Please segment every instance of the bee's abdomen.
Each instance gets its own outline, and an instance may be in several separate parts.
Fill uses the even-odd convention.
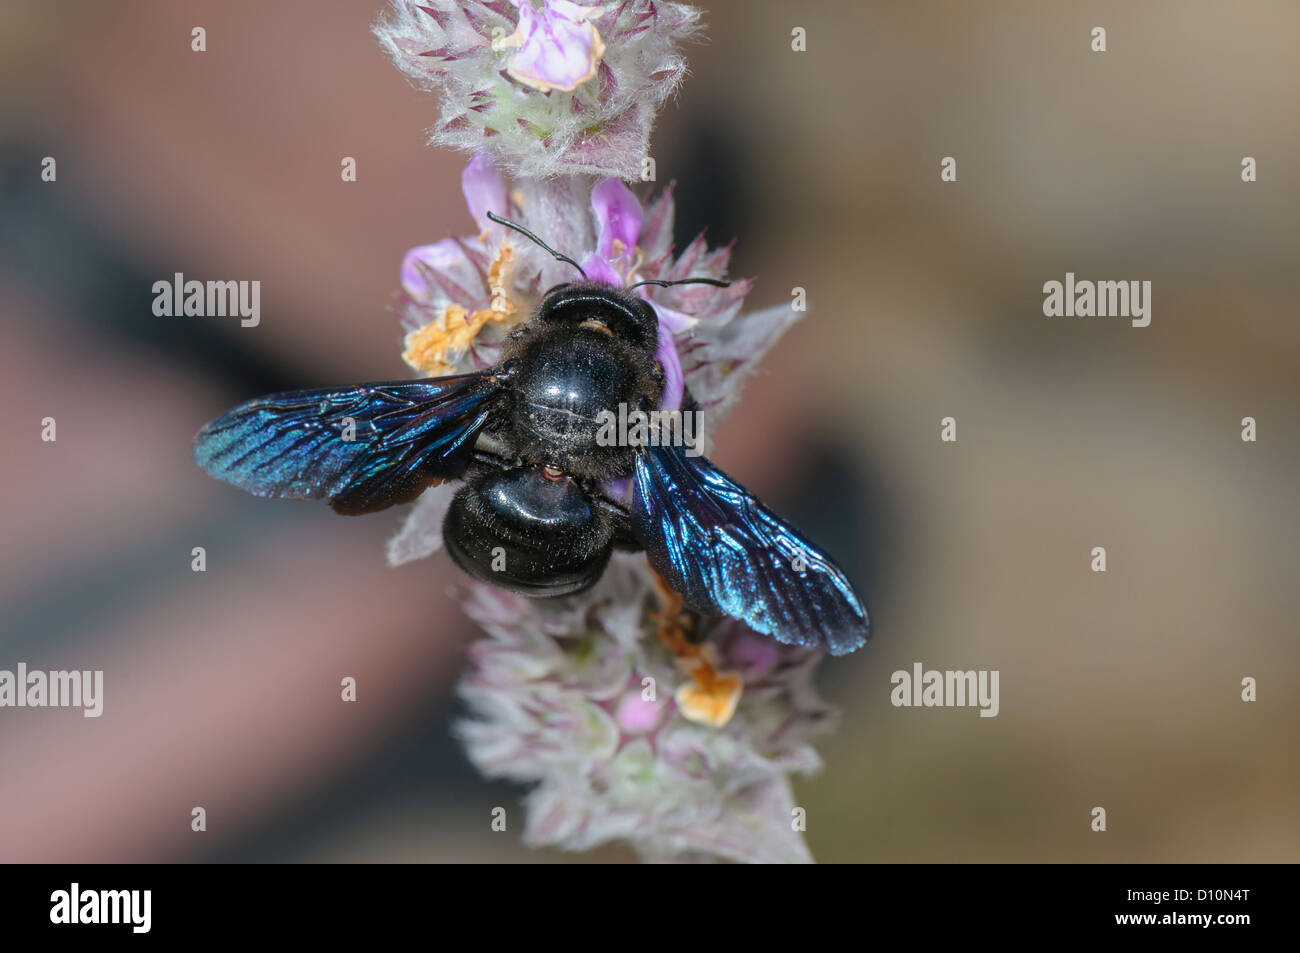
[[[603,516],[592,507],[583,491],[567,476],[551,468],[521,467],[489,474],[466,485],[456,494],[444,525],[444,540],[453,559],[469,574],[494,585],[533,596],[556,596],[582,590],[599,578],[611,551],[611,529]]]

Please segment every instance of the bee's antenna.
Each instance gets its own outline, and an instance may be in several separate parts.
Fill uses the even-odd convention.
[[[568,263],[577,269],[582,275],[584,279],[588,278],[584,269],[573,259],[556,251],[527,229],[488,210],[487,217],[495,222],[518,232],[532,241],[545,250],[558,260]]]
[[[685,284],[707,284],[719,287],[730,287],[731,281],[701,277],[668,281],[657,279],[649,279],[641,281],[629,286],[626,290],[630,290],[645,285],[654,285],[664,287]]]

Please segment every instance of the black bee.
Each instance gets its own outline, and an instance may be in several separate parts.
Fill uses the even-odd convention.
[[[206,472],[260,496],[328,500],[335,512],[360,515],[414,500],[431,483],[462,480],[444,521],[444,541],[455,563],[475,578],[533,597],[578,593],[599,579],[615,547],[644,550],[653,568],[699,614],[729,616],[784,643],[822,647],[837,655],[857,649],[869,636],[868,614],[838,565],[706,459],[660,440],[637,446],[609,446],[597,437],[602,422],[622,405],[644,411],[658,410],[665,371],[655,358],[659,321],[648,303],[623,289],[591,281],[574,260],[555,251],[521,226],[491,215],[579,270],[585,280],[552,287],[528,321],[512,332],[498,364],[485,371],[438,378],[278,393],[243,403],[206,425],[196,437],[195,460]],[[728,283],[700,277],[657,284]]]

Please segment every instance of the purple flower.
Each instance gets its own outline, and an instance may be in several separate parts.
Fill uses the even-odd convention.
[[[440,119],[431,132],[431,141],[470,152],[485,151],[517,175],[535,177],[574,174],[611,175],[630,180],[639,179],[656,111],[685,77],[685,65],[677,45],[698,33],[699,12],[690,6],[659,0],[629,0],[588,7],[566,0],[394,0],[388,15],[373,30],[398,67],[419,86],[438,93],[443,104]]]
[[[510,0],[518,10],[519,21],[515,34],[493,41],[493,50],[516,49],[507,66],[507,73],[520,83],[542,91],[559,90],[568,93],[595,77],[606,47],[590,19],[601,12],[601,6],[581,6],[568,0],[547,0],[540,13],[529,0]]]

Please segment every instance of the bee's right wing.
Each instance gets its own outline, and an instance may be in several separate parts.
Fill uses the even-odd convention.
[[[821,648],[839,656],[855,650],[867,641],[870,631],[869,615],[842,570],[830,558],[707,459],[689,456],[678,446],[653,446],[637,450],[631,527],[653,567],[693,610],[730,616],[783,643]]]
[[[430,484],[462,476],[472,457],[476,437],[488,421],[502,385],[499,376],[490,371],[424,380],[379,383],[278,393],[243,403],[207,424],[195,438],[194,458],[207,473],[259,496],[299,499],[327,499],[337,512],[351,515],[371,512],[414,499]]]

